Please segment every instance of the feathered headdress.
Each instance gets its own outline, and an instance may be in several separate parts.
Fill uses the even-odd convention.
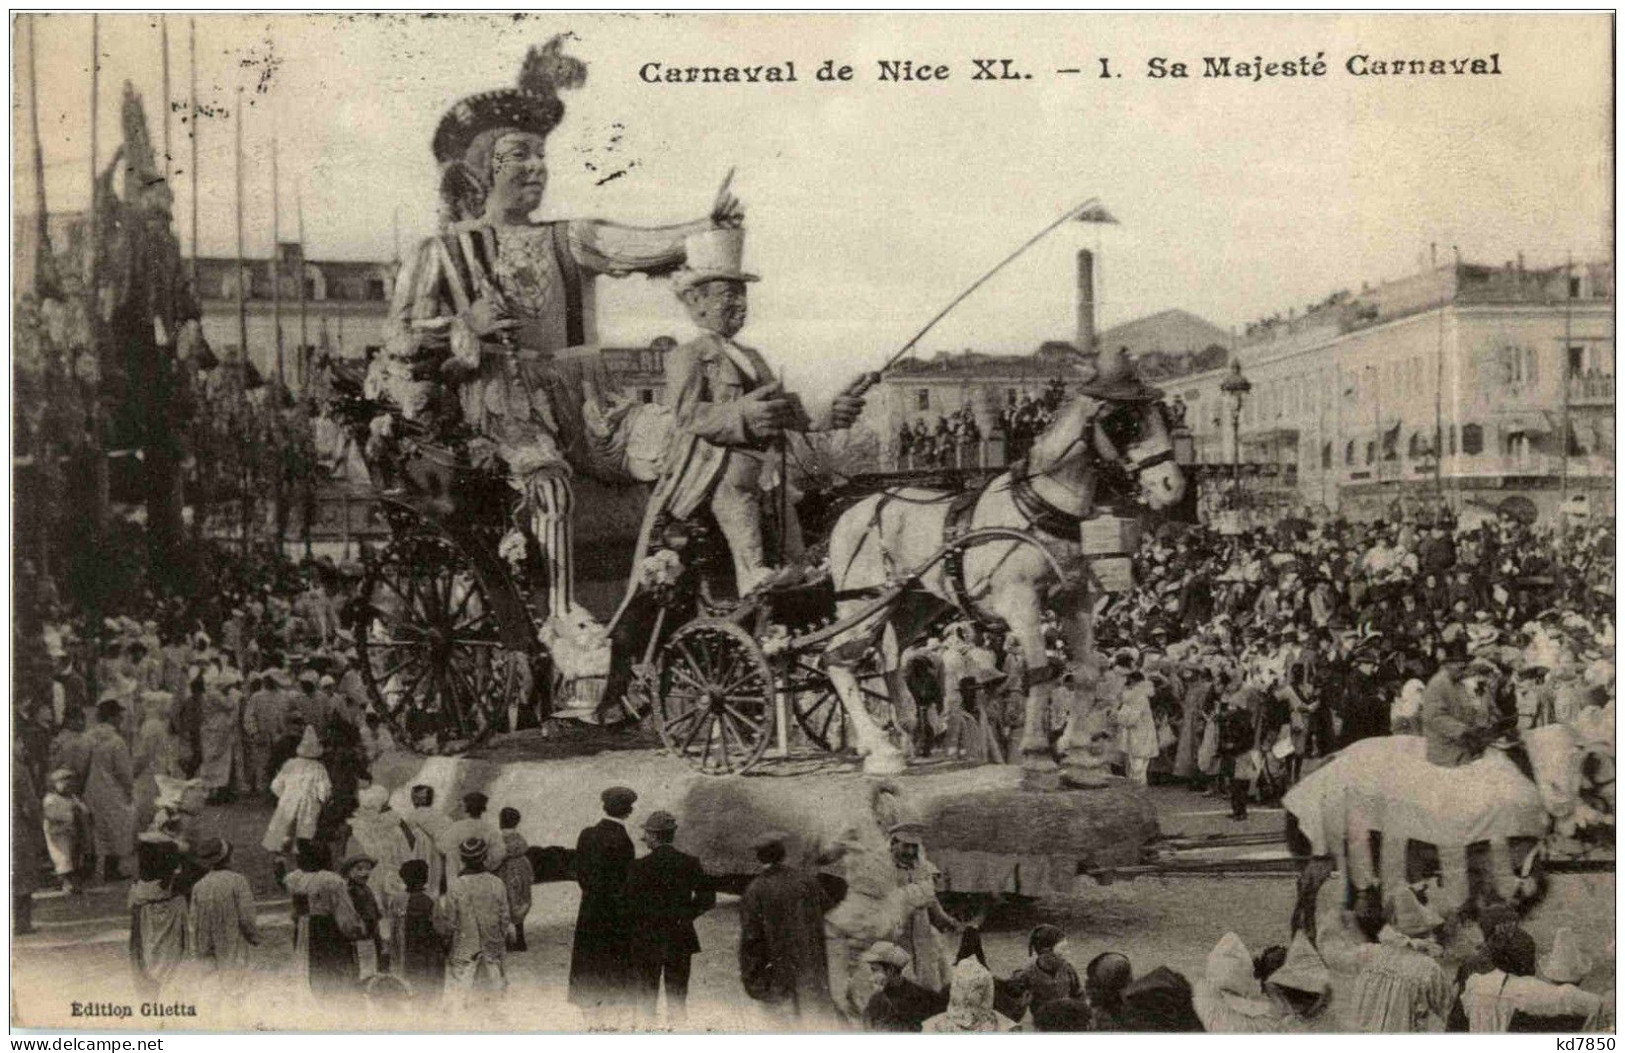
[[[466,161],[469,149],[481,134],[498,129],[511,129],[546,136],[557,126],[565,110],[557,92],[580,87],[586,80],[586,63],[563,53],[563,44],[572,34],[560,34],[541,46],[529,48],[514,89],[490,90],[462,99],[441,118],[432,142],[433,155],[442,166],[441,196],[452,218],[467,218],[482,211],[488,175]]]

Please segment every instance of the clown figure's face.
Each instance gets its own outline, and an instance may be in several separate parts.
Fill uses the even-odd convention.
[[[500,136],[493,145],[491,156],[491,187],[487,210],[519,218],[527,216],[540,205],[546,186],[548,174],[545,157],[545,139],[533,133],[511,132]]]

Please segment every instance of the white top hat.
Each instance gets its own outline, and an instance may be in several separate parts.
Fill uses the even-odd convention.
[[[711,280],[729,280],[751,282],[759,280],[758,276],[742,271],[744,232],[741,228],[718,228],[688,236],[685,240],[685,265],[672,275],[673,290],[680,293]]]

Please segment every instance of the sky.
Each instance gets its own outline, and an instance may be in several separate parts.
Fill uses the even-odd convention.
[[[1119,226],[1062,226],[954,310],[919,347],[1020,353],[1075,333],[1075,251],[1096,248],[1100,327],[1179,307],[1227,328],[1416,270],[1430,251],[1496,265],[1523,253],[1531,266],[1612,254],[1611,27],[1606,15],[609,15],[520,16],[196,15],[199,120],[199,252],[219,256],[235,252],[232,113],[243,90],[245,247],[263,256],[272,242],[271,141],[276,140],[283,240],[294,239],[299,200],[310,258],[384,259],[434,230],[437,174],[428,145],[439,117],[461,96],[512,85],[527,47],[564,31],[590,72],[549,142],[551,179],[541,218],[592,217],[659,225],[704,215],[725,172],[747,208],[747,265],[760,275],[743,341],[760,347],[796,387],[826,388],[881,363],[967,285],[1074,204],[1098,196]],[[82,208],[87,196],[91,29],[88,15],[15,19],[14,189],[20,204],[33,201],[28,120],[28,23],[34,22],[47,196],[51,210]],[[122,14],[101,18],[100,152],[104,163],[118,137],[118,101],[126,78],[144,95],[160,141],[161,51],[157,19]],[[599,284],[600,339],[637,344],[687,324],[665,284],[636,277]],[[190,245],[187,17],[169,18],[177,217]],[[1352,54],[1412,58],[1499,57],[1500,77],[1351,77],[1343,65]],[[643,84],[637,73],[647,62],[676,67],[781,64],[795,62],[797,84]],[[1204,55],[1271,62],[1325,56],[1327,76],[1257,81],[1200,77]],[[878,61],[950,66],[944,82],[878,83]],[[973,58],[1009,58],[1028,79],[973,82]],[[1191,79],[1146,77],[1152,56],[1190,64]],[[813,75],[825,58],[854,67],[852,81],[820,84]]]

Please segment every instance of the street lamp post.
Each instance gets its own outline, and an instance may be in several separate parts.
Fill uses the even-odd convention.
[[[1239,361],[1233,361],[1230,374],[1221,384],[1221,390],[1229,401],[1233,435],[1232,465],[1233,471],[1232,506],[1239,508],[1240,452],[1240,420],[1244,402],[1251,389],[1252,385],[1242,373]]]

